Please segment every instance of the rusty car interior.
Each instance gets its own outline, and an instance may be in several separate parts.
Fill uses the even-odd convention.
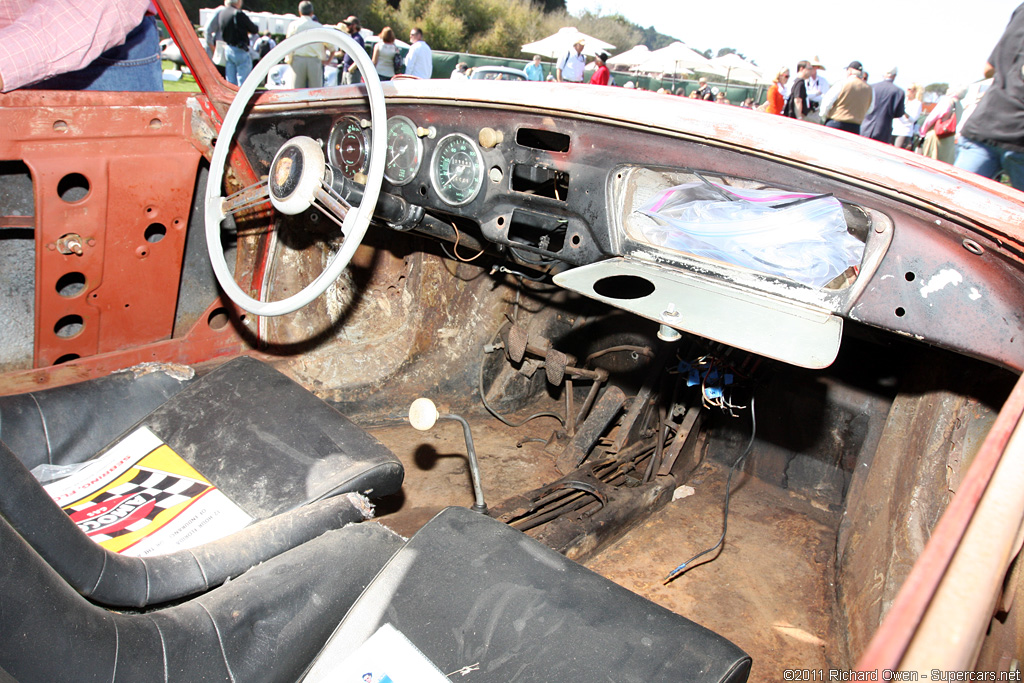
[[[159,0],[160,15],[203,89],[198,93],[13,92],[0,96],[0,300],[0,454],[4,555],[0,670],[19,680],[150,680],[332,680],[385,626],[396,629],[441,678],[456,681],[741,681],[808,680],[829,669],[1017,671],[1024,630],[1017,602],[1021,521],[1016,428],[1024,403],[1024,239],[1020,195],[1013,190],[846,134],[732,108],[615,88],[405,79],[323,89],[255,91],[259,77],[235,89],[218,76],[180,5]],[[143,424],[246,511],[252,525],[196,549],[136,560],[101,549],[51,500],[28,470],[87,462]],[[662,240],[651,202],[682,186],[723,195],[766,192],[832,201],[857,260],[814,282],[689,251]]]

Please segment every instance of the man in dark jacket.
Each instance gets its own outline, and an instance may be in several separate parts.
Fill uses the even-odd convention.
[[[873,93],[873,106],[866,116],[861,126],[861,135],[886,143],[892,144],[892,119],[902,117],[905,112],[905,92],[893,83],[898,69],[894,67],[886,73],[883,81],[876,83],[871,86]]]
[[[974,112],[962,127],[955,166],[992,178],[1005,171],[1013,188],[1024,190],[1024,73],[1017,58],[1024,42],[1024,4],[1013,12],[1009,24],[985,65],[984,76],[994,80]]]
[[[225,68],[225,76],[229,82],[238,85],[242,83],[252,70],[252,60],[249,50],[249,35],[259,33],[259,29],[241,9],[244,0],[226,0],[224,8],[220,10],[215,21],[220,30],[221,39],[227,44],[226,53],[227,62]]]

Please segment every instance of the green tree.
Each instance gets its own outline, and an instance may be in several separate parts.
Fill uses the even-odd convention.
[[[741,58],[745,60],[746,58],[744,54],[733,48],[729,47],[723,47],[718,50],[716,57],[722,57],[729,54],[735,54]]]
[[[435,49],[510,58],[522,58],[521,45],[548,36],[567,26],[573,26],[586,33],[614,45],[616,54],[643,43],[653,50],[667,46],[676,39],[660,33],[652,27],[642,28],[620,15],[601,16],[587,11],[578,16],[567,14],[564,0],[313,0],[317,16],[323,24],[333,26],[351,14],[359,16],[364,27],[378,34],[383,26],[391,26],[401,39],[415,26],[422,27],[426,41]],[[255,12],[265,11],[280,14],[297,13],[298,0],[246,0],[245,9]],[[219,0],[181,0],[191,20],[198,25],[200,7],[220,6]],[[703,52],[710,57],[711,50]]]

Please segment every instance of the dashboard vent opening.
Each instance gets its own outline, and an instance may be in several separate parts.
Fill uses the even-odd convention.
[[[560,252],[564,245],[568,224],[567,220],[543,214],[518,209],[513,211],[508,230],[508,238],[511,243],[523,245],[554,254]]]
[[[547,130],[524,128],[519,128],[516,134],[516,142],[521,146],[544,151],[564,153],[569,151],[571,137],[565,134]]]
[[[569,189],[569,177],[568,173],[544,166],[523,164],[513,164],[511,178],[511,188],[516,191],[554,199],[566,202]]]

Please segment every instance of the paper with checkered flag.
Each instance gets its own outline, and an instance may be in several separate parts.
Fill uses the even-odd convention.
[[[108,549],[128,555],[140,556],[166,553],[212,541],[245,527],[252,519],[148,429],[142,426],[101,456],[89,462],[73,475],[44,487],[83,532]]]

